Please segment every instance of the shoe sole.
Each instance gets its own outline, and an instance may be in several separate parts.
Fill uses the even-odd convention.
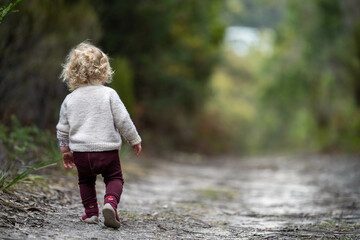
[[[113,208],[109,203],[106,203],[103,208],[102,211],[104,219],[104,225],[108,227],[117,228],[121,227],[120,226],[120,222],[118,220],[117,222],[115,210]]]
[[[95,224],[98,223],[98,217],[97,216],[93,216],[89,218],[84,219],[86,220],[81,219],[83,222],[91,224]]]

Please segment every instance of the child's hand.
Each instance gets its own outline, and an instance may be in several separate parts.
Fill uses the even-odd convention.
[[[66,152],[64,152],[63,155],[63,164],[65,168],[73,168],[73,166],[75,166],[73,159],[73,153],[70,151]]]
[[[137,144],[131,147],[134,149],[136,149],[136,156],[137,156],[141,153],[142,147],[141,148],[141,143]]]

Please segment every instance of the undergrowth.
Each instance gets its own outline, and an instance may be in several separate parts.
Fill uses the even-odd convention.
[[[35,126],[22,126],[15,116],[13,116],[10,126],[6,126],[0,123],[0,190],[7,190],[20,181],[26,179],[28,175],[41,169],[55,165],[61,156],[56,139],[49,131],[40,130]]]

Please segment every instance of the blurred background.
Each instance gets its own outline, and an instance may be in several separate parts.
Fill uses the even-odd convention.
[[[147,152],[155,154],[176,151],[214,155],[233,153],[244,155],[278,153],[359,152],[360,136],[360,2],[356,0],[322,0],[312,1],[290,0],[214,0],[208,1],[186,0],[152,0],[110,1],[91,0],[72,1],[66,0],[33,0],[19,2],[15,8],[19,12],[9,12],[0,23],[0,134],[2,154],[11,155],[14,150],[24,154],[27,148],[37,148],[41,145],[57,154],[55,137],[55,130],[61,103],[68,93],[66,86],[59,79],[62,64],[71,48],[85,40],[89,40],[110,56],[115,75],[111,87],[116,90],[127,107],[143,139],[143,146]],[[1,7],[5,7],[14,1],[0,1]]]

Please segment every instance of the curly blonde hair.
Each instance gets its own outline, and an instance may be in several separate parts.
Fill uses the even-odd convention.
[[[98,85],[107,83],[111,83],[113,73],[107,55],[103,53],[100,49],[91,44],[87,42],[82,42],[70,51],[63,66],[63,70],[60,76],[61,80],[66,83],[70,91],[72,91],[82,86],[89,85]]]

